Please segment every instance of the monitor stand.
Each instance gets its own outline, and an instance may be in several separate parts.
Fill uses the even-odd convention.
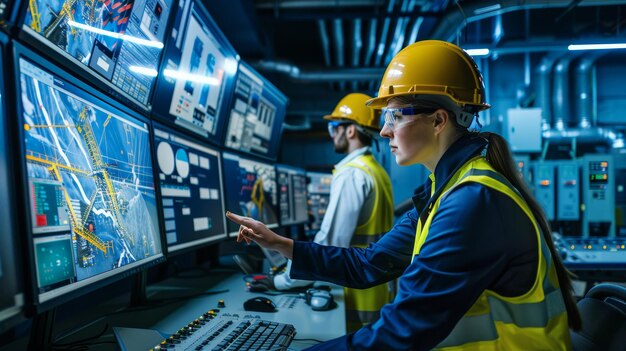
[[[55,307],[36,315],[33,319],[33,322],[28,347],[28,351],[51,351],[52,349],[54,340],[53,331],[54,322],[56,314],[56,307]]]
[[[145,269],[133,276],[131,293],[130,298],[130,307],[146,306],[150,304],[147,295],[147,273]]]

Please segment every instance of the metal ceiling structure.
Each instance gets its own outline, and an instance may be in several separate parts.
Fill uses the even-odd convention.
[[[393,56],[404,47],[418,40],[439,39],[454,42],[465,48],[485,47],[491,50],[490,60],[502,55],[566,51],[569,44],[577,42],[608,41],[626,37],[626,0],[505,0],[501,1],[397,0],[231,0],[227,1],[204,1],[209,10],[243,59],[250,63],[277,85],[290,99],[287,122],[307,129],[322,119],[318,118],[332,109],[337,101],[348,92],[359,91],[374,95],[386,66]]]

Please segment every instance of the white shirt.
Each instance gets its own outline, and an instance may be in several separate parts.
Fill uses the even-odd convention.
[[[314,242],[323,245],[343,247],[349,247],[353,235],[357,226],[364,223],[370,218],[375,200],[375,195],[373,191],[374,181],[365,171],[355,167],[341,167],[360,156],[371,153],[370,147],[363,147],[350,153],[334,167],[340,171],[335,172],[331,183],[330,198],[320,229],[314,238]],[[290,279],[291,259],[287,264],[285,272],[274,277],[274,284],[277,290],[282,290],[310,285],[313,281]]]

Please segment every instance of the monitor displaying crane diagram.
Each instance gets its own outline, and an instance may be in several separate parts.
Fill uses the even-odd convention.
[[[113,277],[161,258],[162,254],[150,141],[150,132],[147,124],[129,113],[112,107],[80,87],[60,77],[58,69],[51,65],[49,69],[38,66],[43,61],[16,54],[19,89],[19,115],[23,138],[22,156],[26,166],[25,190],[29,205],[30,218],[31,248],[36,288],[37,303],[43,303],[105,279]]]

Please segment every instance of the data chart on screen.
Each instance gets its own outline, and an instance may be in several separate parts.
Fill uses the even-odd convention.
[[[165,233],[169,252],[213,242],[227,237],[225,225],[223,190],[221,174],[221,159],[218,151],[185,135],[176,132],[164,126],[156,125],[154,132],[158,174],[160,187]]]

